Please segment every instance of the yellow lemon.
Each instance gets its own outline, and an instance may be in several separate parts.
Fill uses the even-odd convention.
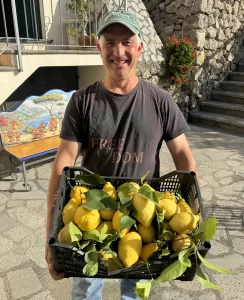
[[[126,228],[121,231],[120,228],[120,223],[121,219],[124,214],[122,213],[118,210],[117,210],[114,215],[112,221],[112,225],[114,230],[120,233],[121,238],[122,237],[128,232],[129,232],[130,228]]]
[[[134,215],[138,222],[139,222],[145,226],[146,227],[150,227],[151,225],[151,223],[155,215],[156,211],[156,204],[153,202],[147,199],[142,197],[138,194],[135,194],[132,199],[132,204],[134,212]]]
[[[180,201],[177,203],[180,209],[180,212],[187,212],[192,213],[192,211],[190,207],[186,202],[184,199],[180,199],[182,200],[178,200]]]
[[[116,190],[110,182],[107,182],[104,186],[102,190],[102,191],[106,193],[112,198],[116,200],[118,199],[118,195]],[[104,209],[99,211],[102,219],[107,220],[112,220],[114,214],[116,210],[106,210]]]
[[[178,213],[179,213],[180,210],[178,206],[175,202],[168,198],[161,198],[160,197],[159,202],[157,205],[157,210],[158,212],[162,212],[164,210],[166,211],[164,217],[166,220],[170,220],[172,217]]]
[[[125,267],[129,267],[136,263],[138,260],[140,256],[142,248],[142,240],[140,235],[136,232],[129,232],[123,236],[119,241],[118,248],[118,255],[120,259]]]
[[[105,221],[101,223],[96,229],[97,230],[100,232],[104,226],[106,224],[108,228],[107,231],[107,233],[111,234],[114,230],[112,225],[112,221]]]
[[[142,241],[145,243],[149,243],[153,242],[153,241],[155,238],[155,230],[153,226],[152,225],[149,227],[145,227],[143,224],[139,223],[138,222],[137,228],[140,235],[142,237]]]
[[[81,231],[90,231],[96,229],[100,222],[100,215],[98,210],[89,210],[80,206],[76,209],[74,216],[74,223],[78,226]]]
[[[162,199],[169,199],[175,202],[176,202],[176,198],[173,192],[168,191],[164,191],[166,192],[163,192],[159,198]]]
[[[170,221],[169,224],[170,226],[175,232],[180,233],[189,233],[193,231],[196,227],[199,220],[199,216],[197,215],[193,215],[192,213],[186,212],[181,212],[173,217]]]
[[[145,262],[147,262],[149,257],[155,252],[158,248],[156,244],[157,243],[151,243],[144,245],[142,248],[141,255],[140,253],[140,258]]]
[[[87,200],[84,194],[82,194],[88,191],[88,188],[87,188],[83,186],[77,186],[79,185],[75,186],[71,189],[70,193],[70,197],[75,199],[78,204],[80,205],[81,203],[84,204]]]
[[[74,216],[75,212],[79,205],[74,198],[71,198],[67,204],[65,206],[62,212],[62,218],[64,225],[65,225],[71,222],[74,222]]]
[[[115,257],[110,253],[106,253],[104,250],[103,252],[102,250],[100,259],[107,262],[108,264],[108,271],[110,272],[120,269],[120,266],[117,264],[112,260]],[[117,257],[115,258],[121,263]]]
[[[172,243],[172,247],[174,251],[181,251],[181,250],[189,248],[192,244],[192,239],[188,236],[185,234],[179,234],[175,236]]]
[[[77,242],[73,242],[71,241],[71,237],[69,229],[69,224],[66,224],[60,231],[58,234],[58,235],[57,239],[59,243],[61,243],[74,246],[77,245]]]

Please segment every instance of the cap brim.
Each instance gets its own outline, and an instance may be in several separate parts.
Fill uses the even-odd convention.
[[[103,31],[109,26],[113,24],[120,24],[126,27],[130,30],[135,34],[140,36],[140,31],[133,26],[129,24],[124,24],[123,22],[119,21],[113,21],[111,22],[105,24],[107,25],[105,25],[98,30],[97,34],[98,38],[101,34],[102,32]]]

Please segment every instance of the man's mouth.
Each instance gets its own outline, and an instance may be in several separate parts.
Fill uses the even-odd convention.
[[[112,60],[113,63],[117,65],[122,65],[128,63],[128,60],[119,60],[121,61],[116,60]]]

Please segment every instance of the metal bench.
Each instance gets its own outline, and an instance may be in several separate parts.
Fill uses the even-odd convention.
[[[67,93],[60,90],[52,90],[39,97],[37,96],[32,96],[23,101],[19,106],[12,111],[0,112],[0,139],[3,150],[7,153],[12,169],[12,178],[16,179],[17,177],[14,171],[18,169],[22,171],[24,180],[24,184],[23,184],[27,191],[31,191],[31,185],[28,183],[26,167],[54,158],[59,146],[59,134],[62,124],[63,115],[67,104],[74,91],[69,92]]]

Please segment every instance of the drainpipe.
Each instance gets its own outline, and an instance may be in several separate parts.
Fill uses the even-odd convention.
[[[13,17],[14,28],[16,41],[17,46],[18,60],[19,64],[19,68],[20,72],[23,72],[23,65],[22,60],[21,47],[19,33],[17,17],[16,9],[15,0],[11,0],[11,4]]]

